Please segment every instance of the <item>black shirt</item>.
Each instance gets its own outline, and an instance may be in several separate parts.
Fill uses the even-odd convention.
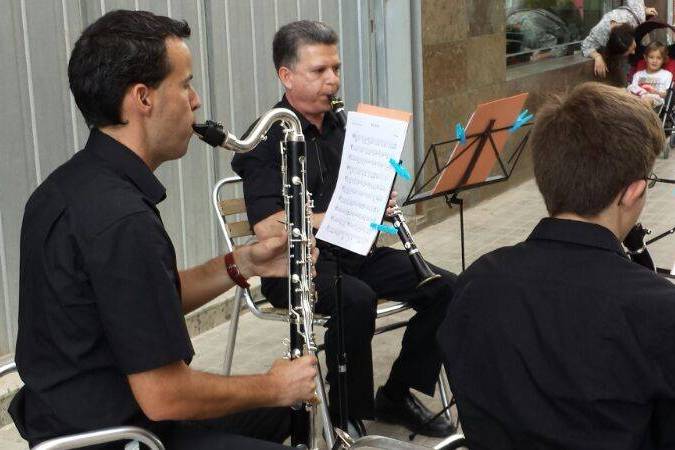
[[[243,180],[248,219],[252,226],[271,215],[284,209],[282,196],[281,159],[279,144],[283,139],[281,126],[277,123],[269,129],[266,140],[261,142],[253,151],[235,155],[232,161],[232,168]],[[332,113],[325,113],[321,132],[301,114],[290,105],[284,96],[274,107],[290,109],[299,117],[306,143],[308,188],[314,199],[313,212],[321,213],[326,211],[336,185],[342,153],[342,147],[345,134]]]
[[[164,228],[156,205],[165,198],[165,189],[137,155],[110,137],[93,129],[85,148],[51,174],[31,196],[25,208],[21,237],[19,326],[16,353],[17,366],[25,385],[13,400],[10,410],[19,431],[32,444],[54,436],[111,426],[131,424],[157,430],[162,427],[145,417],[134,399],[126,375],[145,371],[181,360],[190,361],[193,351],[181,309],[180,288],[174,249]]]
[[[642,449],[673,448],[675,427],[675,285],[628,259],[614,235],[606,228],[593,224],[549,218],[542,220],[525,242],[495,251],[481,258],[459,277],[454,297],[438,335],[465,433],[472,442],[471,449]]]

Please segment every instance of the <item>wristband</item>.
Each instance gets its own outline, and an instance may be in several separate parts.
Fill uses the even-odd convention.
[[[225,266],[228,274],[232,281],[238,286],[243,288],[248,289],[250,286],[246,279],[242,275],[239,270],[239,269],[234,260],[233,253],[232,252],[225,254],[224,259]]]

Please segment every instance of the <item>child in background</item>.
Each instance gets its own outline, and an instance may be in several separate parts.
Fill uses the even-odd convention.
[[[668,60],[668,54],[667,47],[660,42],[656,41],[649,44],[646,48],[644,54],[644,58],[646,62],[646,69],[636,72],[633,77],[632,83],[628,86],[628,90],[635,95],[639,96],[646,103],[654,108],[661,106],[664,102],[663,98],[666,96],[666,91],[670,88],[673,76],[671,72],[662,68]]]

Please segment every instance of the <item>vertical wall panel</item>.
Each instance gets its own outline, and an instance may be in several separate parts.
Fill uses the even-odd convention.
[[[339,35],[340,21],[340,5],[339,7],[340,0],[320,0],[321,12],[321,21],[325,22],[333,28]]]
[[[167,0],[139,0],[138,5],[140,10],[145,10],[150,11],[156,14],[167,15],[168,13],[168,5]]]
[[[290,22],[297,20],[302,17],[298,11],[298,0],[277,0],[277,22],[279,27],[280,27]]]
[[[15,333],[16,313],[18,301],[19,259],[19,236],[24,203],[37,184],[37,178],[33,148],[30,105],[28,97],[27,69],[24,42],[24,31],[22,27],[21,6],[18,2],[12,2],[0,17],[0,57],[4,63],[0,75],[0,97],[6,105],[12,105],[0,111],[0,116],[3,125],[0,130],[0,217],[2,232],[0,239],[0,273],[2,307],[0,313],[0,353],[4,353],[13,349],[13,337]]]
[[[16,332],[15,328],[16,318],[13,310],[17,305],[9,301],[11,297],[16,291],[16,286],[10,286],[10,274],[15,275],[16,268],[10,268],[8,265],[8,256],[16,256],[16,250],[12,249],[8,249],[5,243],[5,234],[3,229],[4,219],[0,208],[0,299],[2,307],[0,315],[2,321],[0,324],[0,345],[4,348],[9,348]]]
[[[62,20],[64,34],[63,38],[64,42],[64,63],[67,71],[67,64],[73,47],[85,27],[85,23],[82,14],[82,9],[78,3],[71,0],[61,0]],[[83,148],[89,135],[89,130],[68,88],[67,94],[68,98],[68,117],[67,119],[70,123],[73,140],[71,149],[73,153]]]
[[[233,70],[230,64],[230,57],[228,43],[229,29],[227,25],[229,15],[227,3],[223,1],[205,3],[205,10],[206,42],[209,60],[208,74],[210,83],[209,97],[210,101],[211,117],[203,112],[198,113],[199,120],[211,119],[223,122],[225,128],[229,130],[233,129],[234,119],[231,90],[231,78]],[[231,156],[228,152],[222,149],[212,149],[216,170],[216,178],[220,178],[231,174],[230,162]]]
[[[79,0],[82,15],[85,26],[93,22],[105,12],[104,8],[106,7],[105,2],[102,3],[100,0]]]
[[[43,2],[39,0],[26,1],[26,13],[32,77],[28,81],[33,85],[37,138],[41,172],[41,179],[43,179],[72,155],[73,141],[70,108],[70,96],[68,88],[66,53],[64,35],[62,6],[61,2]]]
[[[348,110],[353,110],[360,101],[369,102],[369,98],[363,94],[362,83],[365,79],[363,75],[362,46],[360,39],[362,28],[359,15],[360,9],[355,6],[362,0],[354,0],[356,1],[343,2],[345,6],[342,8],[343,20],[343,27],[341,39],[341,44],[343,56],[343,88],[345,104]]]
[[[281,92],[272,61],[272,37],[278,27],[299,18],[324,20],[341,33],[344,81],[349,107],[364,99],[360,92],[370,92],[369,57],[368,35],[363,32],[368,10],[356,4],[367,5],[367,0],[102,0],[8,0],[0,17],[0,57],[4,64],[0,72],[0,96],[9,107],[0,112],[3,125],[0,129],[0,354],[13,350],[18,305],[19,239],[23,208],[28,197],[40,181],[85,144],[89,131],[70,94],[67,77],[67,63],[72,47],[84,28],[105,13],[115,9],[142,9],[188,21],[193,32],[188,42],[193,55],[194,85],[202,98],[203,108],[196,114],[199,121],[209,118],[223,121],[228,129],[240,137],[252,121],[276,102]],[[194,138],[184,159],[163,164],[155,173],[167,189],[168,197],[160,206],[164,223],[175,245],[180,268],[204,261],[223,249],[210,204],[210,190],[215,179],[232,174],[230,164],[232,153],[224,150],[213,150]]]
[[[119,9],[134,10],[136,5],[134,0],[105,0],[106,12]]]
[[[270,108],[279,100],[280,84],[274,67],[272,53],[272,43],[274,34],[276,31],[276,20],[273,9],[269,9],[272,2],[268,0],[253,0],[255,22],[256,52],[257,69],[255,74],[257,83],[259,87],[258,92],[259,101],[258,108],[260,114]]]
[[[301,19],[312,20],[319,20],[319,0],[299,0],[299,6]]]
[[[252,29],[249,0],[228,1],[230,31],[228,35],[230,42],[230,52],[233,72],[232,85],[232,100],[236,106],[236,115],[233,119],[233,130],[238,137],[246,130],[255,116],[255,93],[252,81],[253,77],[253,45],[251,41]]]

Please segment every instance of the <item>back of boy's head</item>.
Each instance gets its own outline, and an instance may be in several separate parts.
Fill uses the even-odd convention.
[[[666,45],[658,41],[654,41],[646,46],[643,54],[645,59],[647,58],[650,53],[657,51],[660,53],[663,60],[664,66],[668,62],[669,58],[668,53],[668,49]]]
[[[665,137],[656,114],[638,99],[621,89],[594,82],[579,85],[563,98],[554,98],[539,110],[530,141],[536,181],[550,215],[554,216],[563,213],[573,213],[583,217],[593,217],[605,209],[627,185],[634,181],[646,178],[652,169],[656,156],[664,145]]]

